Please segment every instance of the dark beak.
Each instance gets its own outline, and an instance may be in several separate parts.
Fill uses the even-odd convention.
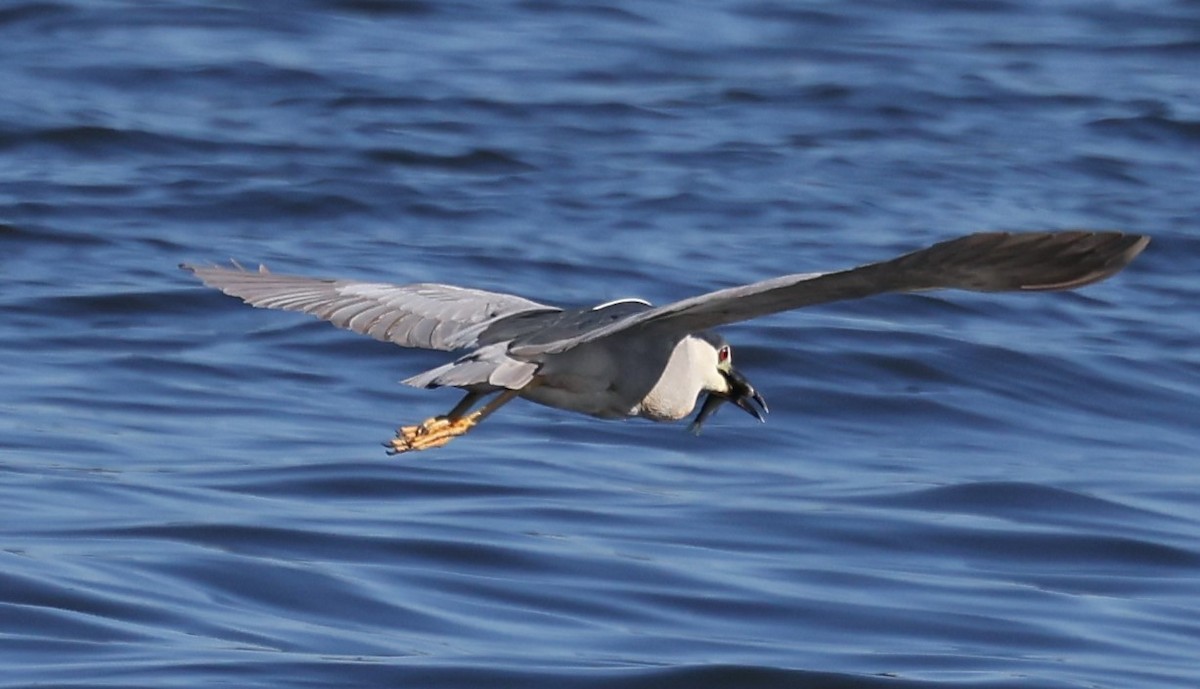
[[[745,377],[738,372],[732,370],[724,374],[729,384],[730,390],[727,394],[709,393],[706,397],[699,413],[689,428],[693,434],[699,434],[703,425],[717,410],[723,402],[729,401],[753,416],[761,422],[765,422],[765,414],[769,412],[765,400],[754,388]],[[751,402],[757,403],[757,408]]]

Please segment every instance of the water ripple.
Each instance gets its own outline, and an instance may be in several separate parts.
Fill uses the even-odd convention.
[[[1195,80],[1194,6],[939,1],[810,6],[758,0],[682,3],[309,0],[287,6],[62,2],[10,2],[0,10],[1,75],[11,98],[0,103],[0,390],[0,687],[54,686],[1053,687],[1194,687],[1200,622],[1196,317],[1197,119],[1187,86]],[[576,306],[635,295],[660,303],[784,273],[830,270],[883,258],[972,229],[1122,228],[1154,235],[1148,251],[1117,279],[1070,294],[892,296],[802,310],[727,328],[740,367],[772,403],[766,425],[728,408],[694,438],[683,425],[601,422],[516,401],[465,438],[434,452],[388,459],[379,442],[455,403],[454,391],[416,391],[397,382],[454,355],[401,350],[292,314],[255,311],[198,285],[176,265],[237,260],[282,272],[400,282],[445,281]]]

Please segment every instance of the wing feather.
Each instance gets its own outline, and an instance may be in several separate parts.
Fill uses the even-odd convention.
[[[794,274],[716,291],[636,313],[589,331],[552,341],[514,346],[510,351],[514,356],[529,357],[565,351],[577,345],[637,328],[654,328],[666,335],[677,336],[792,309],[890,292],[907,292],[936,289],[958,289],[976,291],[1038,291],[1071,289],[1103,280],[1120,271],[1144,249],[1150,237],[1114,232],[1067,231],[1023,233],[978,233],[951,240],[886,261],[837,272]]]
[[[491,324],[517,314],[532,312],[555,312],[559,310],[518,296],[441,284],[421,283],[406,285],[312,278],[233,268],[180,265],[207,285],[256,307],[304,312],[330,322],[339,327],[402,346],[442,350],[453,350],[476,346],[478,335]]]

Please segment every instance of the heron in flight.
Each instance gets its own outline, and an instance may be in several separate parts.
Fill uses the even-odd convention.
[[[1149,237],[1115,232],[1064,231],[1019,233],[977,233],[942,242],[889,260],[831,272],[791,274],[710,292],[657,307],[639,299],[624,299],[585,308],[562,308],[514,295],[443,284],[395,284],[274,274],[266,270],[180,265],[206,284],[253,306],[304,312],[346,329],[401,346],[461,352],[456,359],[403,381],[418,388],[456,387],[466,394],[446,413],[400,429],[386,446],[391,454],[438,447],[463,434],[516,397],[604,419],[637,417],[674,422],[691,414],[702,394],[705,398],[690,428],[696,432],[723,402],[729,402],[762,421],[768,409],[764,398],[733,365],[732,347],[713,328],[792,309],[891,292],[955,289],[985,292],[1069,290],[1097,282],[1118,273],[1148,245]]]

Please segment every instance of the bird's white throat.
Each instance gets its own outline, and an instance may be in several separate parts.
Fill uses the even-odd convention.
[[[685,337],[677,344],[659,378],[639,406],[634,415],[659,421],[674,421],[684,418],[694,410],[699,394],[705,391],[726,392],[729,385],[718,369],[717,350],[706,340],[690,335]]]

